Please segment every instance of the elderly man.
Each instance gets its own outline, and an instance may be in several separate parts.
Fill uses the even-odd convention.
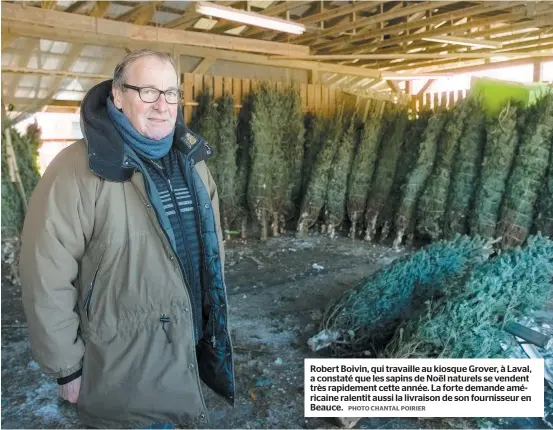
[[[90,90],[81,104],[81,125],[84,138],[62,151],[50,165],[33,193],[24,226],[20,262],[24,309],[27,316],[32,353],[42,368],[56,377],[64,399],[76,404],[83,424],[94,427],[142,427],[160,424],[192,422],[198,425],[207,419],[199,378],[234,405],[234,383],[232,351],[228,327],[227,300],[224,279],[224,256],[216,187],[204,161],[213,154],[209,144],[185,126],[179,104],[181,94],[173,61],[169,55],[153,51],[142,50],[128,54],[115,69],[113,81],[103,82]]]

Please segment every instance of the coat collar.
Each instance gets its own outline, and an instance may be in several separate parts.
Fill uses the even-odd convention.
[[[127,156],[126,145],[108,115],[106,101],[111,91],[112,85],[112,80],[107,80],[93,87],[86,95],[81,104],[81,127],[86,144],[87,142],[89,167],[93,173],[109,181],[120,182],[128,181],[134,175],[134,168],[124,167]],[[178,109],[173,146],[186,157],[190,157],[194,162],[205,161],[214,154],[212,147],[200,136],[196,134],[186,127],[181,109]]]

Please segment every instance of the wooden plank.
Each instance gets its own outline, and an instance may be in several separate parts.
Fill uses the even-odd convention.
[[[301,104],[302,110],[306,110],[308,108],[307,97],[307,84],[302,84],[304,83],[300,84],[300,89],[299,91]]]
[[[232,95],[233,93],[232,87],[233,83],[232,78],[230,77],[223,77],[223,90],[224,94],[228,93]]]
[[[201,75],[193,75],[194,85],[194,89],[193,94],[194,100],[197,100],[199,96],[203,91],[203,76]]]
[[[249,79],[242,79],[241,87],[242,99],[245,100],[247,99],[251,91],[251,80]]]
[[[213,77],[209,75],[203,75],[203,81],[204,91],[209,89],[213,90]]]
[[[259,81],[257,80],[251,80],[251,91],[252,93],[257,91],[259,87]]]
[[[322,105],[321,107],[322,99],[322,86],[320,85],[314,85],[314,104],[315,110],[317,113],[321,113],[321,111]]]
[[[312,84],[307,84],[307,102],[308,110],[311,112],[315,112],[315,86]]]
[[[230,50],[252,52],[277,55],[288,55],[292,53],[301,54],[309,54],[309,47],[294,44],[250,39],[232,36],[224,36],[215,34],[140,25],[93,17],[33,7],[18,3],[10,4],[2,1],[2,25],[6,20],[31,24],[38,26],[48,26],[56,29],[60,28],[84,33],[91,32],[99,36],[104,36],[156,43],[163,41],[168,41],[172,44],[207,47]],[[89,40],[96,40],[92,36]]]
[[[240,78],[233,78],[233,96],[235,105],[241,105],[243,104],[242,91],[242,83]]]
[[[223,96],[223,78],[219,76],[214,76],[213,79],[213,92],[215,100],[216,100]]]
[[[424,97],[424,106],[428,109],[432,108],[431,107],[431,94],[429,93],[425,93]]]
[[[439,92],[438,94],[437,92],[433,94],[433,108],[436,109],[439,107]]]
[[[463,93],[463,91],[462,90],[458,90],[457,93],[457,100],[460,101],[464,100]]]
[[[441,93],[440,102],[440,106],[443,107],[447,107],[447,92],[445,91]]]
[[[330,87],[329,90],[329,108],[328,113],[330,117],[335,112],[336,100],[336,91],[337,91],[336,87]]]
[[[194,101],[194,96],[193,92],[194,88],[194,75],[186,73],[188,74],[184,74],[184,79],[183,83],[184,87],[184,110],[183,115],[184,113],[185,124],[190,124],[192,117],[192,107],[185,103]]]
[[[330,115],[329,114],[329,102],[330,94],[329,96],[330,91],[329,87],[323,85],[322,90],[322,114],[326,116]]]
[[[449,94],[448,107],[452,108],[455,104],[455,91],[450,91]]]

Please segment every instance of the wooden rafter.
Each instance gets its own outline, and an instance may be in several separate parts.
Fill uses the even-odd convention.
[[[310,1],[284,1],[277,5],[270,6],[264,10],[258,13],[268,16],[277,16],[286,12],[289,10],[311,3]],[[266,32],[268,30],[257,27],[252,27],[245,32],[244,31],[243,37],[249,37],[256,36]]]
[[[106,12],[109,6],[110,2],[106,1],[96,1],[95,5],[94,6],[89,15],[91,17],[93,17],[102,18]]]
[[[284,54],[292,52],[296,54],[304,54],[310,51],[308,47],[283,43],[244,39],[244,38],[168,29],[159,27],[142,26],[110,20],[41,9],[34,7],[23,7],[19,4],[2,3],[2,19],[3,27],[13,27],[29,25],[36,29],[40,27],[52,27],[59,33],[70,32],[76,35],[81,34],[88,34],[91,40],[112,39],[129,41],[133,40],[143,43],[157,43],[173,45],[199,46],[240,51]]]
[[[146,24],[151,21],[156,9],[157,5],[162,2],[153,1],[140,4],[129,11],[117,17],[117,21],[127,22],[131,22],[138,25],[142,25]]]
[[[200,62],[192,72],[194,74],[205,74],[217,60],[213,57],[206,57]]]
[[[381,29],[366,31],[357,36],[342,40],[327,42],[317,47],[317,51],[327,51],[330,53],[342,50],[352,43],[363,42],[368,42],[373,39],[380,38],[386,35],[396,35],[411,30],[417,30],[430,25],[437,24],[445,20],[454,20],[466,17],[473,17],[485,13],[493,12],[499,10],[505,9],[505,4],[496,4],[492,3],[465,8],[452,12],[443,12],[437,15],[423,19],[410,22],[404,22],[388,26]]]
[[[77,13],[79,12],[86,7],[89,3],[88,1],[82,1],[80,0],[73,3],[67,7],[64,11],[68,13]]]
[[[391,19],[397,18],[430,9],[442,7],[450,4],[454,4],[454,1],[443,1],[437,2],[433,1],[418,3],[403,7],[393,11],[381,13],[373,16],[357,20],[353,23],[338,26],[334,26],[315,35],[309,35],[297,37],[294,41],[296,43],[306,43],[319,37],[326,37],[356,29],[362,27],[387,21]]]

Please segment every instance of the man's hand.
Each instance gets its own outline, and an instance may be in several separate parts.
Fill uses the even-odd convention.
[[[68,401],[71,403],[77,403],[78,398],[80,390],[81,382],[81,375],[78,378],[64,385],[60,385],[60,395],[63,399]]]

